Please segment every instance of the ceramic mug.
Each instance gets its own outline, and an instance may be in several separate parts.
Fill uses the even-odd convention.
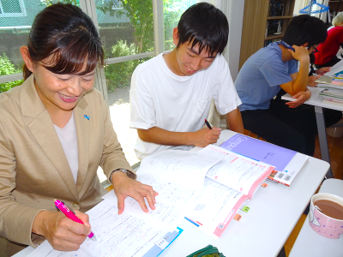
[[[323,200],[328,200],[337,203],[343,207],[343,198],[337,196],[337,195],[326,193],[319,193],[312,196],[310,205],[309,220],[311,228],[319,234],[325,237],[333,239],[339,239],[343,238],[343,219],[339,219],[333,218],[325,214],[318,210],[315,206],[316,201]]]

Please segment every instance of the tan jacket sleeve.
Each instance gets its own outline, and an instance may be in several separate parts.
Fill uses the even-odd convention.
[[[113,171],[119,168],[123,168],[128,170],[133,171],[130,165],[126,159],[113,127],[110,117],[109,109],[101,94],[99,94],[99,101],[101,105],[103,117],[104,117],[104,124],[103,124],[105,132],[104,141],[104,146],[100,165],[102,168],[109,181],[109,177]],[[120,120],[117,122],[121,122]]]

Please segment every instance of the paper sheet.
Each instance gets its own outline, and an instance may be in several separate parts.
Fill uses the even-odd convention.
[[[46,241],[41,244],[37,249],[30,253],[29,257],[74,257],[78,256],[87,257],[127,257],[131,256],[140,257],[156,256],[164,250],[183,230],[171,232],[162,230],[156,226],[152,226],[146,223],[141,219],[128,214],[117,215],[117,209],[114,205],[107,201],[103,201],[87,212],[89,216],[92,230],[96,237],[97,241],[86,239],[78,251],[70,252],[61,252],[53,249],[51,245]]]
[[[82,250],[80,249],[77,251],[67,252],[63,252],[55,250],[53,248],[49,243],[48,241],[44,241],[41,245],[28,255],[26,256],[29,257],[81,257],[79,256],[86,257],[92,257],[86,253]]]
[[[148,250],[154,246],[154,243],[161,239],[168,231],[162,231],[145,223],[143,220],[128,214],[117,215],[117,208],[106,201],[103,201],[94,208],[87,212],[89,215],[93,233],[97,236],[97,241],[87,240],[81,245],[81,249],[93,256],[99,257],[99,256],[103,257],[116,256],[120,257],[133,256],[143,256]]]
[[[165,180],[181,185],[195,189],[198,189],[202,186],[204,178],[209,168],[216,164],[225,156],[221,153],[210,150],[209,146],[197,152],[193,152],[177,150],[168,150],[157,153],[147,157],[143,160],[137,174],[139,176],[146,173],[155,174],[158,176],[163,176]]]
[[[162,178],[154,178],[153,175],[145,174],[139,176],[138,180],[145,184],[151,185],[159,195],[155,197],[156,201],[155,210],[151,210],[146,200],[146,205],[149,209],[149,213],[145,213],[141,208],[139,204],[135,199],[128,197],[124,200],[125,206],[124,213],[129,213],[135,216],[138,216],[148,222],[159,226],[170,231],[180,224],[184,216],[185,206],[187,206],[194,196],[196,191],[193,189],[167,181]],[[113,190],[102,197],[106,200],[117,206],[117,198]]]
[[[202,189],[192,205],[190,210],[186,213],[186,217],[190,219],[194,222],[200,225],[200,229],[207,233],[215,238],[218,238],[224,230],[234,215],[238,210],[241,204],[245,202],[247,198],[247,196],[233,189],[226,186],[220,184],[210,179],[206,178],[204,185]]]
[[[144,213],[139,204],[135,199],[128,197],[125,200],[125,208],[124,212],[140,217],[150,224],[157,224],[164,229],[169,230],[173,229],[181,222],[185,215],[185,210],[193,200],[199,190],[202,188],[205,176],[210,167],[211,167],[225,157],[225,152],[214,150],[209,146],[198,152],[187,152],[179,150],[168,150],[146,157],[142,162],[137,174],[137,180],[145,184],[152,186],[155,191],[160,194],[154,198],[156,199],[155,210],[151,210],[145,198],[145,201],[150,213]],[[117,205],[117,198],[113,192],[110,192],[102,198],[109,201],[113,204]]]
[[[256,183],[258,182],[258,184],[267,178],[267,177],[275,168],[265,163],[250,159],[226,150],[220,147],[212,146],[212,148],[217,148],[219,152],[220,150],[225,151],[226,157],[221,161],[210,169],[207,174],[206,177],[210,178],[236,190],[248,195],[252,187],[254,191],[257,187]],[[261,180],[260,178],[264,178]]]

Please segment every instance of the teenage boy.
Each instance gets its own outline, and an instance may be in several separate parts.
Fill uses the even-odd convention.
[[[227,62],[221,54],[227,44],[229,28],[228,22],[224,14],[212,5],[207,3],[199,3],[192,6],[184,12],[177,26],[173,31],[173,41],[177,48],[169,52],[165,52],[138,66],[132,76],[130,93],[131,115],[130,128],[136,128],[139,136],[135,147],[136,155],[140,159],[155,152],[170,148],[187,149],[192,146],[198,146],[202,147],[216,142],[220,134],[220,129],[204,127],[204,120],[208,116],[211,102],[214,98],[216,107],[221,115],[226,115],[229,127],[233,131],[243,133],[243,125],[240,113],[237,107],[241,102],[234,87]]]
[[[261,49],[249,58],[242,67],[239,73],[235,83],[238,94],[242,101],[242,105],[239,108],[242,115],[244,127],[254,133],[271,143],[281,146],[312,156],[315,148],[315,138],[317,131],[315,115],[312,107],[304,105],[300,107],[304,102],[310,98],[311,94],[306,85],[315,85],[314,80],[319,76],[314,76],[308,77],[310,60],[309,55],[315,50],[317,45],[325,40],[327,35],[325,24],[318,18],[307,15],[302,15],[293,18],[286,30],[282,41],[273,43]],[[341,118],[342,113],[334,111],[326,114],[326,125],[330,126],[336,122]],[[295,101],[286,103],[281,100],[281,89],[293,96]]]

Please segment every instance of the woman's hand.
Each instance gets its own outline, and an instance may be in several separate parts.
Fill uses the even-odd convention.
[[[32,232],[45,237],[49,242],[54,249],[61,251],[74,251],[79,249],[80,245],[84,242],[86,238],[91,232],[88,215],[75,210],[76,215],[84,224],[77,223],[68,218],[61,212],[42,211],[38,213],[33,223]]]
[[[111,179],[113,185],[114,191],[118,199],[118,214],[121,214],[124,210],[124,201],[127,196],[131,197],[138,201],[141,207],[144,212],[149,212],[144,199],[146,198],[150,208],[154,210],[156,201],[155,198],[158,194],[151,186],[143,184],[142,183],[130,178],[124,173],[119,171],[113,173]]]
[[[295,108],[299,106],[308,100],[311,96],[311,92],[308,90],[304,91],[299,92],[292,97],[297,100],[289,102],[285,102],[287,103],[285,104],[289,106],[289,108]]]

